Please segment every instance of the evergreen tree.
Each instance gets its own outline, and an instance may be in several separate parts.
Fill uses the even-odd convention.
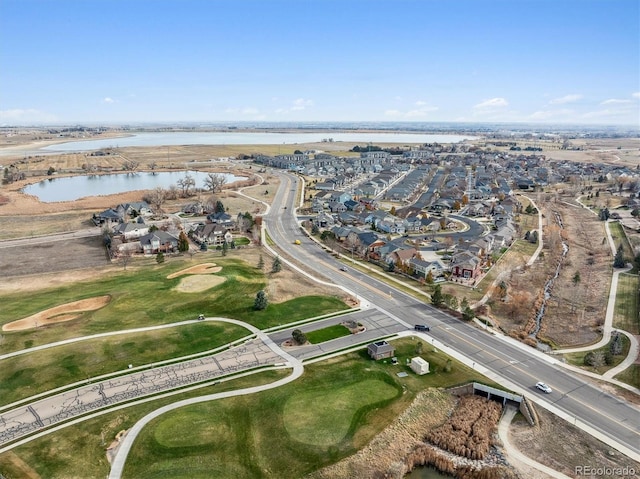
[[[256,295],[256,297],[254,303],[254,309],[257,310],[264,310],[268,305],[268,300],[266,294],[264,290],[260,290]]]
[[[228,243],[225,240],[222,245],[222,256],[226,256],[228,251],[229,247]]]
[[[614,262],[613,266],[617,268],[623,268],[625,265],[625,261],[623,255],[623,248],[622,244],[620,244],[617,250],[614,258]]]
[[[178,251],[181,252],[185,252],[189,250],[189,243],[188,238],[185,232],[181,230],[178,240]]]
[[[271,273],[277,273],[281,271],[282,267],[280,259],[276,255],[276,257],[273,262],[271,271],[273,272]]]
[[[292,337],[295,342],[299,345],[304,345],[307,341],[306,335],[300,330],[299,329],[295,329],[292,333]]]
[[[215,206],[214,212],[217,213],[225,213],[225,208],[223,204],[220,200],[217,200]]]
[[[432,305],[438,307],[442,305],[444,300],[441,287],[440,285],[436,285],[431,296],[431,301]]]
[[[164,263],[165,259],[164,255],[162,252],[158,252],[156,256],[156,261],[159,265],[160,264]]]
[[[260,255],[257,267],[259,269],[262,271],[264,268],[264,260],[262,255]]]

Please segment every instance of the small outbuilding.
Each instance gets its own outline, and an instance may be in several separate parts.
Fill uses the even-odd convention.
[[[393,357],[395,352],[395,348],[385,341],[381,340],[371,344],[368,347],[368,353],[371,358],[375,360],[389,358]]]
[[[416,374],[420,375],[429,374],[429,363],[421,357],[415,357],[411,359],[410,367]]]

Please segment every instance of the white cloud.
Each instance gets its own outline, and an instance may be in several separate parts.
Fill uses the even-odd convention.
[[[111,104],[115,102],[115,100],[110,97],[106,97],[101,101],[106,104]]]
[[[402,111],[395,109],[387,110],[383,113],[386,117],[390,117],[398,119],[409,119],[422,118],[427,117],[430,112],[436,111],[440,108],[433,106],[422,106],[418,108],[406,111]],[[426,105],[426,102],[418,102],[422,105]]]
[[[601,102],[600,105],[620,104],[626,104],[631,103],[631,100],[619,99],[608,99],[606,100]]]
[[[300,111],[305,109],[314,105],[313,101],[311,100],[306,99],[302,98],[297,98],[299,99],[294,100],[293,105],[291,108],[292,111]]]
[[[594,111],[588,112],[583,114],[582,117],[589,119],[598,118],[602,118],[615,117],[620,115],[620,111],[616,110],[604,109],[605,110]]]
[[[634,92],[633,94],[632,92],[632,97],[635,98],[636,98],[640,99],[640,92]]]
[[[35,109],[10,109],[6,110],[0,110],[0,122],[12,124],[27,124],[50,123],[55,122],[58,120],[55,115]]]
[[[550,100],[549,104],[553,105],[558,104],[563,104],[572,103],[577,101],[583,98],[583,95],[577,94],[571,94],[561,97]]]
[[[229,108],[225,109],[225,113],[236,115],[253,116],[255,116],[254,117],[260,113],[259,109],[252,107],[245,107],[243,108]]]
[[[574,114],[574,111],[569,109],[562,109],[560,110],[543,110],[537,111],[530,115],[527,119],[534,121],[539,121],[553,119],[563,118],[567,118]]]
[[[492,110],[507,107],[509,104],[505,98],[498,97],[482,101],[481,103],[475,105],[473,108],[477,110]]]
[[[418,106],[422,106],[427,105],[427,103],[423,101],[419,100],[420,101],[416,101],[415,105]]]

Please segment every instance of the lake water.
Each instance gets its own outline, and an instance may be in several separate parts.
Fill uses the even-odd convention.
[[[333,132],[299,133],[234,132],[153,132],[149,133],[139,133],[126,137],[69,142],[47,146],[40,150],[52,152],[76,152],[97,150],[112,147],[138,147],[192,145],[264,145],[318,143],[330,138],[335,142],[350,142],[365,145],[369,143],[419,144],[428,143],[455,143],[476,137],[471,136],[398,133],[345,133]]]
[[[126,174],[88,175],[71,177],[51,178],[29,185],[22,190],[24,193],[37,196],[41,202],[73,201],[83,197],[114,194],[132,191],[153,189],[157,187],[168,188],[184,178],[187,172],[180,172],[159,172],[155,173],[141,172]],[[194,179],[196,188],[205,189],[205,179],[209,174],[197,171],[188,171],[189,175]],[[227,184],[247,179],[246,178],[224,173]]]

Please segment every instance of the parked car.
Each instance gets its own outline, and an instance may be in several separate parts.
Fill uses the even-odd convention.
[[[538,382],[537,384],[536,382],[536,388],[542,391],[547,394],[548,394],[552,393],[552,389],[549,386],[542,382]]]
[[[430,327],[426,325],[422,324],[416,324],[414,328],[417,331],[430,331]]]

